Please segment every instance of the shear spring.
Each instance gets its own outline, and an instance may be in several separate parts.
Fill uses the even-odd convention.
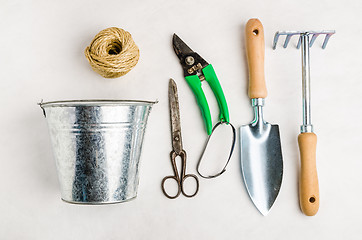
[[[204,178],[209,179],[217,177],[224,173],[226,170],[226,168],[229,163],[234,150],[236,139],[236,132],[235,128],[231,123],[224,121],[220,121],[213,127],[212,132],[208,137],[206,141],[205,146],[199,159],[197,165],[197,171],[200,176]],[[215,131],[218,126],[223,125],[221,124],[226,124],[230,126],[232,130],[233,136],[232,143],[229,155],[225,165],[219,173],[213,175],[209,175],[207,176],[201,173],[199,168],[200,168],[201,161],[205,153],[211,137]]]

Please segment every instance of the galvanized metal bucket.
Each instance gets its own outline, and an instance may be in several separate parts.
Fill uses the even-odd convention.
[[[104,204],[128,201],[136,197],[139,180],[139,162],[146,125],[149,113],[154,102],[140,101],[106,100],[84,100],[80,101],[63,101],[40,103],[41,107],[47,120],[61,189],[61,196],[64,201],[72,203],[91,204]]]

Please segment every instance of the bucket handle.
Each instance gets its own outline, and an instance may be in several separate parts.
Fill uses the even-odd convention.
[[[46,114],[45,110],[42,105],[43,105],[43,99],[41,99],[40,103],[37,103],[37,105],[39,105],[43,112],[44,117],[46,118]]]

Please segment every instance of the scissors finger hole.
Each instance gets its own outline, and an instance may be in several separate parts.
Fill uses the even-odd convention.
[[[193,175],[189,174],[191,175],[186,175],[183,180],[182,187],[183,194],[187,197],[192,197],[196,195],[199,189],[199,183],[198,179],[195,175],[191,174]]]
[[[162,182],[162,189],[165,195],[169,198],[174,198],[178,197],[181,191],[181,190],[177,181],[174,177],[166,177],[168,178],[164,178]]]

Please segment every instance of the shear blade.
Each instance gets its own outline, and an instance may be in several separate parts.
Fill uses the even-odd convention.
[[[183,41],[174,33],[173,36],[173,48],[176,54],[180,60],[186,55],[189,55],[195,52]]]
[[[173,48],[176,54],[179,59],[181,64],[184,71],[184,77],[197,74],[198,76],[202,75],[201,69],[209,65],[199,54],[195,52],[184,42],[175,34],[173,36]],[[193,69],[192,72],[188,70]]]

